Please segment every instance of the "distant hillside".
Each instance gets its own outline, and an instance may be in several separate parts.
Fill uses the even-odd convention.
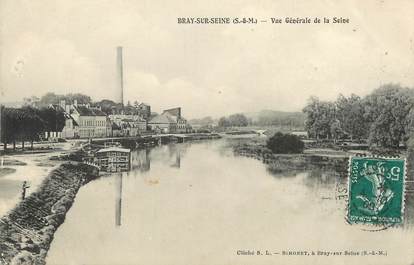
[[[286,126],[299,128],[303,128],[305,121],[305,117],[304,113],[300,112],[289,112],[269,110],[263,110],[259,112],[249,113],[245,113],[245,116],[249,119],[251,119],[253,125],[266,126]]]
[[[208,116],[203,118],[197,119],[192,119],[188,121],[191,125],[208,126],[210,126],[214,124],[217,124],[217,120],[214,120],[212,117]]]

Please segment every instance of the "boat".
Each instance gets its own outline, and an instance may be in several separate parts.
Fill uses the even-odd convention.
[[[130,170],[130,165],[131,151],[130,149],[113,146],[114,147],[110,147],[101,149],[96,152],[96,158],[97,164],[101,171],[108,172],[124,172]]]

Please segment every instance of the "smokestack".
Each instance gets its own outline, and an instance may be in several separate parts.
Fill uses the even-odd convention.
[[[122,46],[118,46],[117,49],[117,86],[116,84],[117,92],[117,97],[115,101],[118,103],[122,103],[123,104],[123,63],[122,49]]]

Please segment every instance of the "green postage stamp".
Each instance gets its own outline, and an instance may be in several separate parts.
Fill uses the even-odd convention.
[[[406,163],[404,159],[396,158],[386,158],[350,157],[349,180],[349,198],[347,219],[351,223],[364,223],[381,225],[384,224],[399,224],[403,222],[405,180],[406,172]]]

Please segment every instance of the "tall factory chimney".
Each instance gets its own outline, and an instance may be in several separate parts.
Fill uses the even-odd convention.
[[[118,46],[117,49],[117,82],[116,86],[117,90],[117,96],[116,101],[117,103],[121,103],[123,104],[123,63],[122,46]]]

